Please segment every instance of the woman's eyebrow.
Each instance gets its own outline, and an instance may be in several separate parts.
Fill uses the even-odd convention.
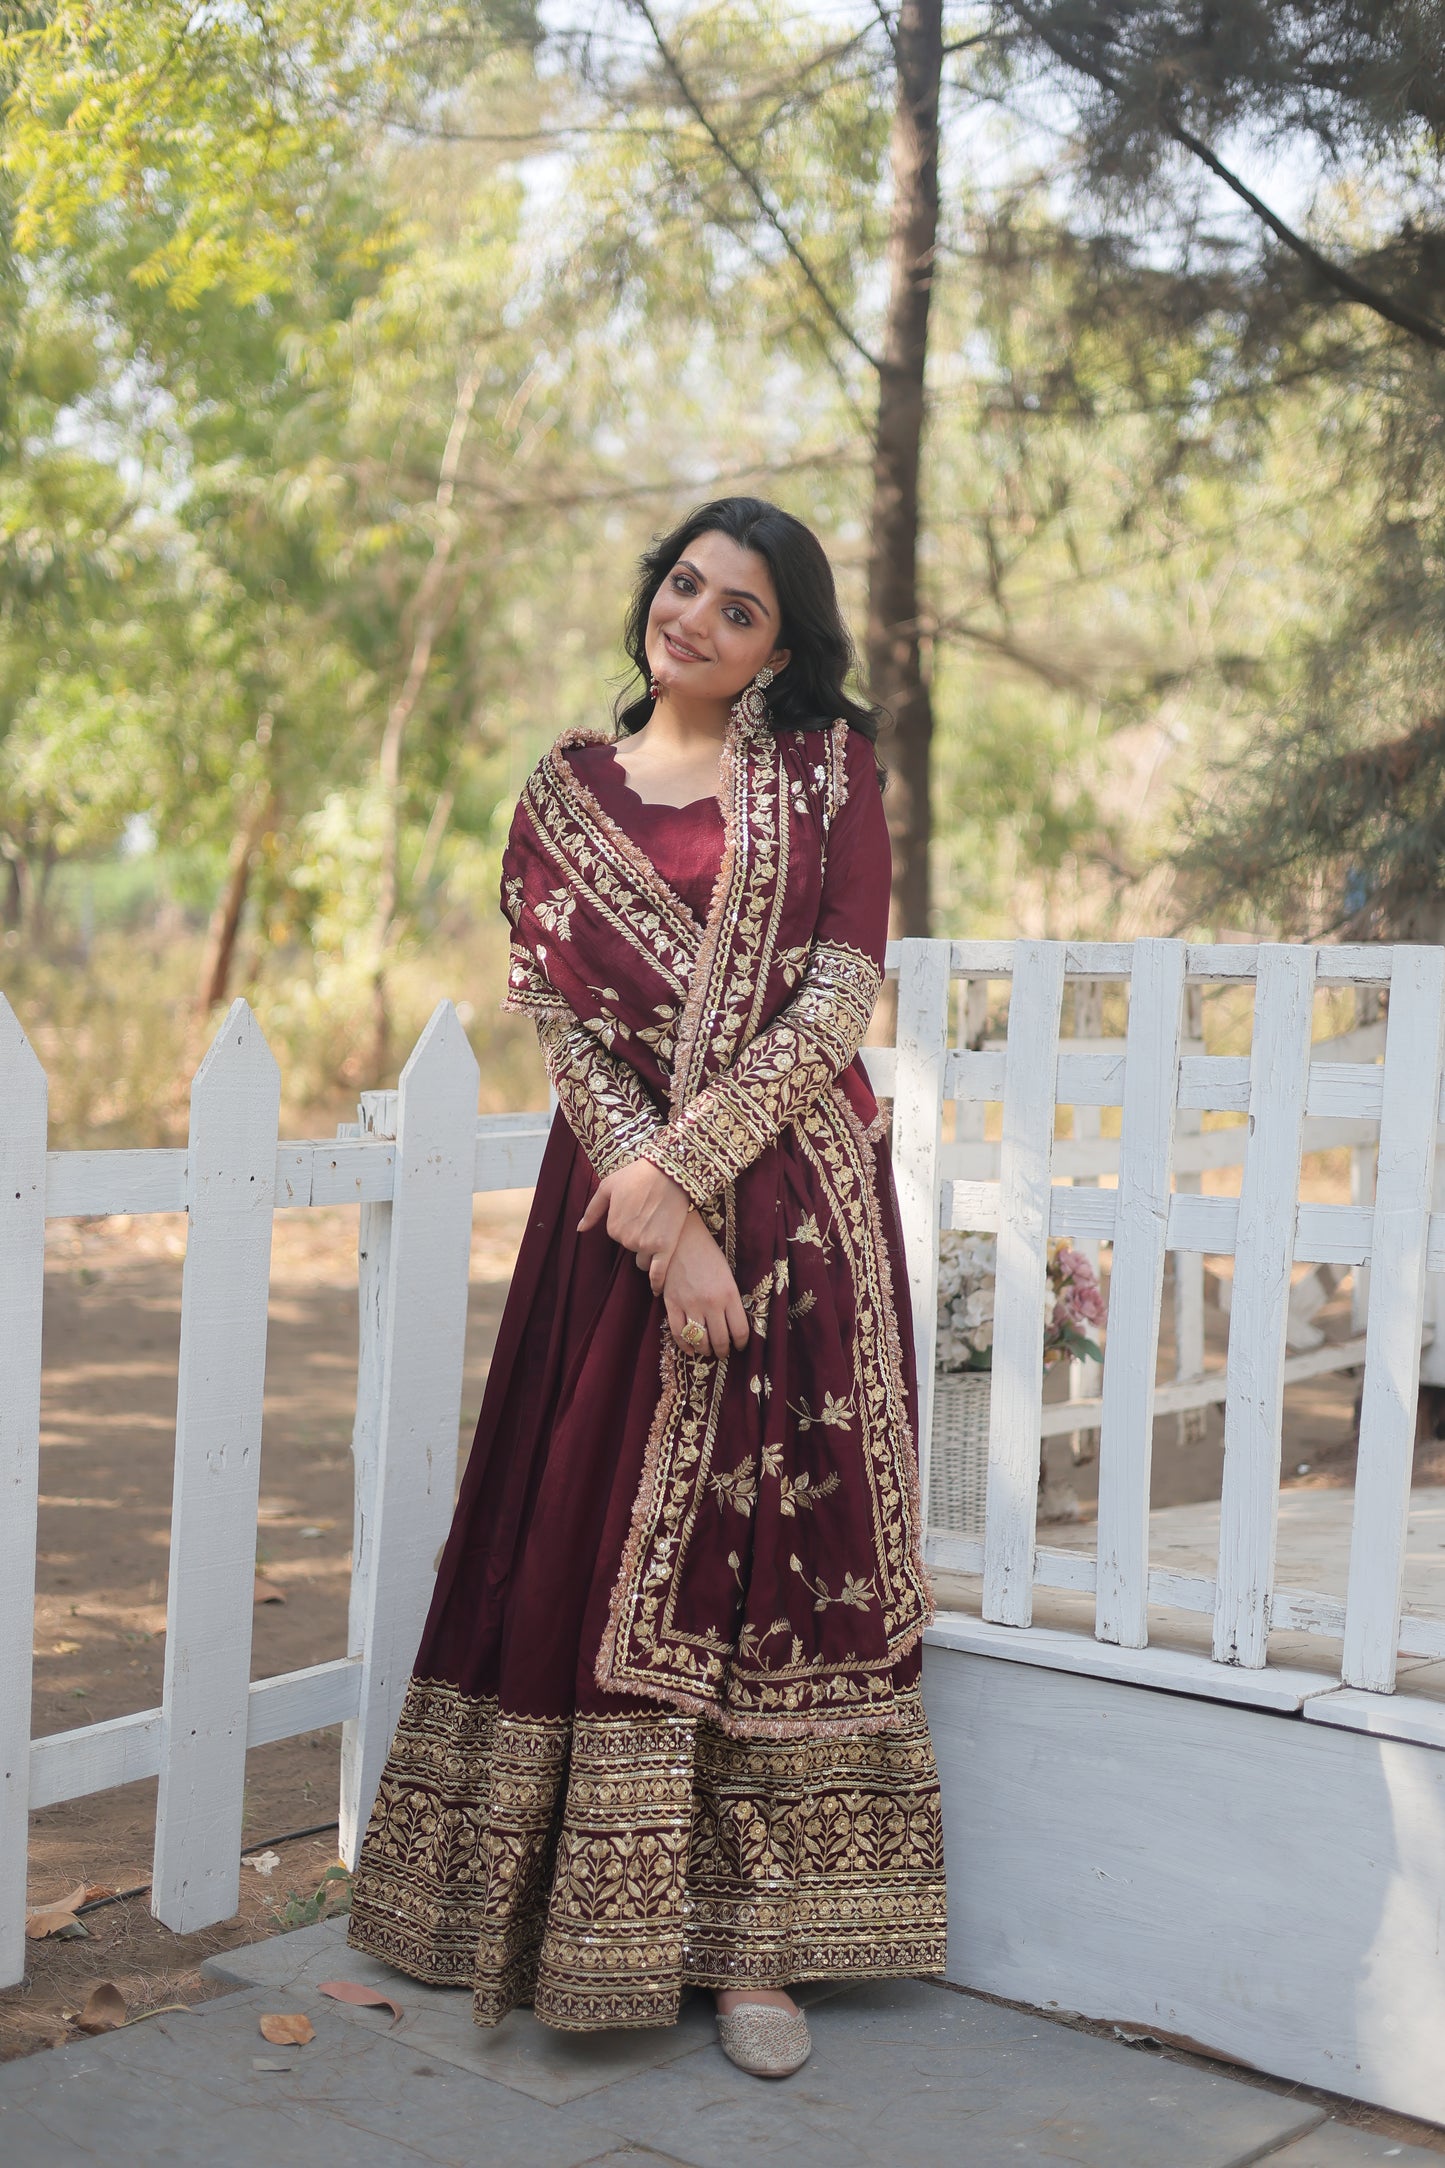
[[[747,590],[726,589],[722,592],[730,598],[741,599],[751,602],[765,615],[773,615],[768,607],[758,596]],[[707,584],[705,576],[691,560],[681,559],[678,563],[678,569],[685,569],[704,586]]]

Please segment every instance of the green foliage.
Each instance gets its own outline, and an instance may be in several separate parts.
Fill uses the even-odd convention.
[[[502,973],[496,861],[518,785],[561,726],[604,723],[617,682],[619,610],[638,548],[686,504],[730,486],[765,490],[820,528],[861,631],[892,94],[886,26],[738,0],[661,17],[662,52],[634,11],[543,39],[525,0],[452,7],[401,0],[264,0],[232,9],[53,0],[0,18],[0,895],[7,989],[45,1038],[63,1136],[168,1141],[182,1116],[172,1086],[210,1035],[194,1004],[217,898],[239,907],[227,985],[254,999],[296,1097],[329,1114],[394,1069],[439,991],[467,994],[490,1105],[537,1103],[541,1080],[527,1033],[491,1007]],[[1330,759],[1410,738],[1430,708],[1442,644],[1436,365],[1343,308],[1289,251],[1195,228],[1172,124],[1291,129],[1359,148],[1385,124],[1415,11],[1391,9],[1379,67],[1342,11],[1306,7],[1335,73],[1313,88],[1294,19],[1225,7],[1213,44],[1189,9],[1088,10],[1059,0],[1047,24],[1121,47],[1138,110],[1071,69],[1012,11],[962,8],[953,28],[1006,33],[953,63],[956,128],[945,166],[923,506],[924,641],[937,720],[935,869],[940,930],[1135,931],[1268,892],[1280,914],[1360,868],[1381,897],[1400,853],[1344,823],[1323,853],[1310,839],[1310,761],[1337,717]],[[1172,869],[1177,799],[1275,720],[1299,745],[1215,797],[1238,832],[1233,856],[1205,821],[1179,890]],[[1363,185],[1329,202],[1370,276],[1407,278],[1406,200]],[[998,104],[1027,116],[1045,72],[1077,91],[1077,138],[1046,161]],[[1419,208],[1431,186],[1429,83],[1390,137]],[[1305,824],[1297,853],[1268,789],[1293,758]],[[1276,849],[1266,880],[1244,835]]]
[[[1000,0],[996,18],[1013,26],[1015,77],[1047,82],[1073,104],[1108,289],[1126,306],[1139,285],[1143,250],[1120,236],[1149,227],[1147,284],[1158,294],[1161,320],[1211,328],[1217,379],[1265,452],[1303,407],[1318,482],[1311,565],[1297,566],[1294,625],[1252,687],[1250,744],[1225,731],[1191,806],[1180,908],[1206,917],[1241,905],[1295,931],[1439,934],[1445,861],[1435,808],[1445,793],[1445,586],[1445,480],[1439,424],[1445,369],[1440,270],[1445,260],[1445,59],[1438,0],[1303,0],[1285,9],[1254,0],[1149,0],[1125,10],[1070,0],[1023,6]],[[1303,216],[1245,195],[1261,150],[1274,156],[1277,175],[1319,176]]]
[[[286,1932],[316,1924],[320,1920],[348,1915],[351,1908],[352,1873],[343,1863],[337,1863],[325,1871],[315,1891],[309,1897],[289,1890],[285,1904],[271,1913],[279,1931]]]

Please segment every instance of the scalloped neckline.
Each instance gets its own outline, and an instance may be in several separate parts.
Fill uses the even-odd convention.
[[[701,805],[719,805],[717,792],[706,793],[681,805],[666,801],[648,801],[628,781],[625,769],[616,756],[615,742],[603,741],[603,749],[609,757],[610,766],[621,788],[645,811],[688,812]]]

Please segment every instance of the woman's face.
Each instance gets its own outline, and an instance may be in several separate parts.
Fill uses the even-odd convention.
[[[732,702],[765,664],[777,674],[788,660],[788,651],[779,645],[780,611],[767,560],[717,531],[699,535],[665,577],[650,607],[646,632],[646,654],[652,677],[662,692],[686,699]]]

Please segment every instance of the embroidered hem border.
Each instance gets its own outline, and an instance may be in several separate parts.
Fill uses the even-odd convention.
[[[672,2024],[685,1986],[780,1986],[810,1978],[881,1979],[942,1971],[946,1924],[938,1780],[920,1698],[913,1689],[897,1730],[846,1739],[736,1742],[711,1724],[665,1712],[554,1720],[516,1717],[441,1680],[412,1680],[356,1870],[349,1943],[430,1984],[472,1986],[474,2019],[487,2027],[529,2000],[541,2021],[564,2031]]]

